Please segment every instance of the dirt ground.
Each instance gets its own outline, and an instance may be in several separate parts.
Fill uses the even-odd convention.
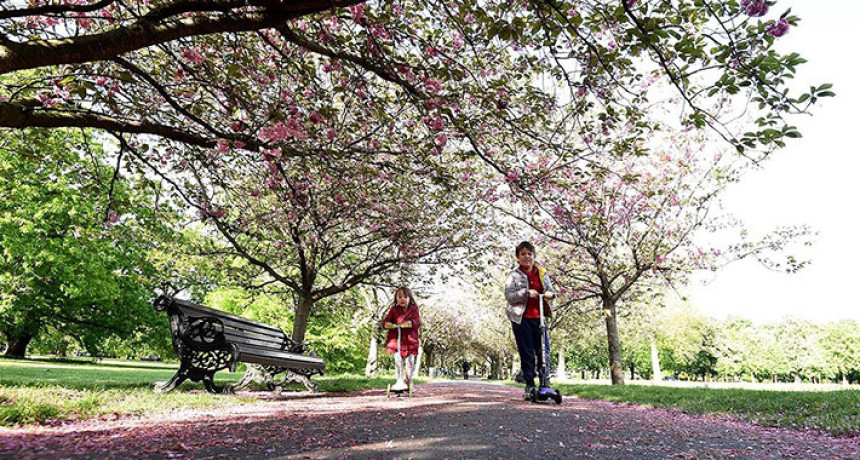
[[[384,391],[375,390],[335,395],[287,395],[265,399],[258,404],[235,406],[207,411],[184,411],[148,417],[93,420],[21,429],[0,429],[0,459],[131,458],[239,458],[243,459],[366,458],[382,459],[587,458],[621,459],[796,458],[860,459],[860,438],[835,438],[805,431],[763,428],[722,418],[695,416],[637,406],[567,398],[560,406],[553,403],[535,404],[521,400],[521,389],[478,381],[449,381],[419,385],[413,397],[386,398]]]

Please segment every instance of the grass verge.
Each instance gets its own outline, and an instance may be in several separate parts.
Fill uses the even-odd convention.
[[[255,397],[228,395],[212,395],[205,392],[200,383],[185,383],[172,393],[160,394],[152,391],[154,382],[170,379],[177,368],[178,364],[109,360],[100,361],[0,360],[0,426],[15,426],[51,423],[55,421],[162,413],[176,410],[216,408],[236,404],[263,402]],[[391,381],[391,377],[366,378],[362,375],[342,375],[314,377],[322,392],[344,392],[385,387]],[[237,381],[245,371],[240,370],[236,373],[222,372],[216,373],[216,384],[221,385]],[[297,385],[289,389],[302,390]]]
[[[833,391],[781,391],[738,389],[717,389],[627,385],[623,386],[560,384],[558,388],[567,396],[624,403],[632,403],[650,407],[663,408],[693,414],[715,414],[726,415],[763,426],[799,429],[819,431],[838,436],[860,436],[860,390],[852,389]]]

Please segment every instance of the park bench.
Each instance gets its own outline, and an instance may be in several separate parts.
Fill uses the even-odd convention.
[[[290,338],[279,328],[250,320],[186,301],[161,295],[154,303],[155,310],[168,314],[173,347],[180,360],[180,368],[169,381],[155,383],[155,392],[170,392],[186,380],[202,382],[209,393],[229,393],[246,387],[256,381],[263,383],[271,390],[279,390],[288,383],[300,383],[311,391],[316,391],[316,384],[309,379],[313,374],[322,374],[325,366],[323,360],[315,355],[307,342],[297,343]],[[224,386],[215,385],[213,379],[216,372],[227,368],[234,373],[238,362],[248,363],[248,369],[243,378],[235,384]],[[283,380],[275,382],[275,376],[282,373],[286,374]]]

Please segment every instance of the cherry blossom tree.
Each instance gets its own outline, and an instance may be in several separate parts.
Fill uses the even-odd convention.
[[[787,241],[808,235],[807,228],[780,229],[759,242],[733,245],[732,250],[703,246],[696,240],[697,232],[712,232],[731,227],[736,222],[717,212],[718,197],[727,185],[737,180],[744,166],[733,157],[708,148],[711,144],[692,132],[657,136],[651,142],[664,146],[661,153],[636,157],[613,158],[608,154],[588,165],[594,172],[584,174],[578,166],[553,170],[538,186],[533,180],[529,188],[517,188],[532,196],[533,200],[518,200],[519,209],[511,212],[538,233],[554,268],[560,285],[568,291],[568,303],[593,299],[599,300],[606,325],[612,384],[623,384],[624,380],[617,320],[619,303],[632,300],[654,287],[655,283],[672,285],[683,281],[695,269],[714,270],[727,261],[753,256],[776,265],[776,258],[765,258],[764,253],[785,251]],[[804,264],[789,255],[789,272]]]
[[[5,2],[0,9],[0,126],[85,126],[135,135],[147,134],[178,143],[219,150],[230,144],[241,150],[285,149],[295,155],[317,153],[302,146],[330,137],[330,129],[310,129],[325,119],[332,91],[351,95],[351,108],[371,108],[372,116],[386,119],[386,115],[426,126],[438,145],[452,138],[467,139],[473,154],[508,172],[507,153],[518,153],[537,146],[563,147],[561,132],[615,142],[600,134],[623,118],[633,121],[629,128],[646,137],[649,127],[639,116],[648,110],[648,96],[637,87],[657,75],[669,79],[675,97],[683,101],[685,121],[700,127],[710,126],[740,150],[780,146],[785,138],[800,135],[781,118],[788,113],[804,112],[819,97],[830,95],[827,84],[797,95],[785,90],[802,60],[796,53],[778,54],[772,44],[799,21],[787,11],[776,19],[767,19],[772,2],[560,1],[387,1],[360,3],[355,1],[200,0],[129,1],[107,0]],[[742,96],[760,107],[753,128],[730,126],[724,114],[706,109],[712,101],[732,95]],[[533,127],[546,123],[561,105],[566,112],[549,125],[556,137],[540,138]],[[537,77],[561,82],[567,93],[537,90]],[[410,117],[395,108],[406,101],[415,108]],[[281,122],[289,134],[286,138],[271,135]],[[332,76],[330,91],[324,91],[326,75]]]
[[[788,91],[801,56],[777,53],[772,45],[799,20],[788,13],[768,20],[770,4],[759,0],[738,2],[596,1],[422,1],[337,2],[256,0],[72,1],[5,2],[0,9],[0,127],[93,127],[113,135],[131,160],[159,176],[260,274],[261,284],[278,283],[296,294],[294,338],[301,341],[312,302],[414,262],[448,263],[462,247],[479,247],[465,238],[479,237],[476,194],[493,203],[506,183],[527,189],[533,172],[551,168],[578,178],[574,186],[610,191],[615,180],[585,164],[647,154],[655,125],[647,115],[655,97],[677,98],[682,127],[708,128],[744,154],[757,159],[799,134],[783,117],[805,112],[818,98],[831,95],[828,85],[814,86],[807,94]],[[742,107],[750,103],[751,123],[731,123],[737,114],[719,109],[727,99]],[[666,81],[668,89],[659,93],[642,90],[654,81]]]

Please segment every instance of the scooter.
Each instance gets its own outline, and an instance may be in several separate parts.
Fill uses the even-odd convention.
[[[398,339],[397,337],[397,356],[401,356],[401,368],[399,372],[397,372],[397,379],[395,383],[387,386],[386,397],[391,397],[392,394],[399,396],[407,392],[410,397],[413,391],[412,382],[408,385],[404,382],[403,375],[406,367],[402,360],[406,359],[401,355],[401,328],[398,323],[397,328]]]
[[[545,401],[551,399],[557,404],[561,404],[562,400],[562,393],[549,387],[548,382],[548,363],[550,358],[548,353],[549,345],[549,340],[543,306],[544,298],[544,294],[539,294],[540,329],[541,337],[541,352],[543,357],[539,371],[539,388],[532,392],[529,399],[533,403]]]

